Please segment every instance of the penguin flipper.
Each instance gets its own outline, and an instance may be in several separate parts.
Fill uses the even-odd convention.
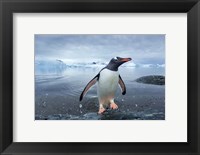
[[[126,87],[120,75],[119,76],[119,84],[121,88],[122,92],[122,95],[125,95],[126,93]]]
[[[79,101],[81,101],[82,100],[84,96],[88,91],[97,81],[99,77],[99,74],[97,74],[86,86],[80,96]]]

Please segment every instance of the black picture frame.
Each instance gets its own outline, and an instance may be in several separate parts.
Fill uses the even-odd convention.
[[[199,0],[81,0],[4,0],[0,0],[0,150],[1,154],[13,154],[17,155],[24,154],[87,154],[120,154],[118,155],[127,154],[134,154],[138,155],[149,154],[174,154],[193,155],[200,154],[200,98],[199,94],[200,82],[199,78],[200,78],[200,29],[200,4]],[[188,46],[187,51],[188,57],[187,56],[188,67],[187,65],[188,73],[187,77],[188,105],[188,143],[105,143],[53,143],[55,142],[47,143],[20,143],[13,142],[13,72],[13,13],[47,13],[49,12],[53,13],[74,12],[87,12],[91,13],[96,12],[122,13],[126,12],[165,13],[187,13],[187,24],[188,28],[187,30],[188,40],[187,38]]]

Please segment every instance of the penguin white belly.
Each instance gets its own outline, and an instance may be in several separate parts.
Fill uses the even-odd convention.
[[[114,99],[114,96],[116,92],[118,86],[119,78],[119,72],[117,71],[113,71],[106,69],[105,69],[100,72],[100,76],[98,81],[97,90],[98,97],[100,104],[109,104],[112,99]]]

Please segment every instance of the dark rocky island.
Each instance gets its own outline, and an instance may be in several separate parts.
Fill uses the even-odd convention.
[[[149,84],[158,85],[165,85],[165,77],[160,75],[151,75],[147,76],[144,76],[137,79],[135,81],[139,83]]]

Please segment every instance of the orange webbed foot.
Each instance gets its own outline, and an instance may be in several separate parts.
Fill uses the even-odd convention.
[[[105,108],[99,108],[99,110],[98,114],[103,114],[101,113],[105,112]]]
[[[118,109],[118,108],[117,104],[113,103],[111,103],[110,106],[111,109]]]

